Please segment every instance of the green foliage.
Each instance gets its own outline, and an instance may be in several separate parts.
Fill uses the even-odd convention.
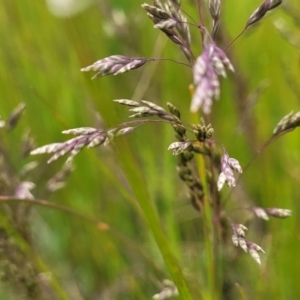
[[[191,99],[188,87],[192,80],[191,69],[167,61],[153,62],[129,73],[92,80],[90,74],[81,73],[80,69],[104,57],[117,54],[133,57],[163,57],[185,62],[185,57],[147,18],[139,0],[86,2],[86,7],[78,0],[78,13],[59,17],[52,14],[46,5],[51,1],[18,1],[2,0],[0,4],[0,46],[1,118],[7,119],[11,111],[21,102],[26,104],[26,109],[16,128],[8,133],[0,128],[0,151],[6,153],[5,161],[10,167],[9,173],[17,174],[25,164],[33,160],[39,160],[39,165],[25,179],[36,183],[36,188],[32,192],[39,199],[44,199],[58,206],[32,205],[27,226],[30,237],[22,235],[20,228],[15,228],[6,203],[1,203],[1,218],[0,227],[5,229],[35,268],[35,272],[52,278],[47,284],[52,293],[40,299],[149,299],[163,288],[162,279],[173,279],[183,299],[216,299],[222,293],[225,299],[296,299],[300,293],[298,281],[300,266],[297,258],[299,250],[299,224],[300,139],[299,129],[277,139],[261,152],[245,171],[235,191],[227,197],[229,189],[224,188],[222,207],[235,223],[250,219],[247,213],[236,209],[251,201],[258,206],[287,208],[293,210],[293,216],[285,221],[271,219],[268,223],[255,219],[248,228],[254,231],[251,238],[265,249],[260,267],[249,257],[231,244],[231,232],[225,236],[225,243],[222,249],[211,249],[213,242],[212,231],[193,208],[186,196],[186,188],[179,180],[176,171],[176,159],[167,148],[175,139],[169,124],[145,124],[128,136],[120,137],[109,147],[85,150],[75,158],[75,170],[67,180],[65,188],[52,193],[45,191],[46,182],[61,169],[64,158],[47,166],[45,157],[21,157],[21,138],[28,128],[38,146],[64,140],[61,130],[79,127],[114,127],[128,117],[128,111],[111,100],[118,99],[149,100],[165,108],[170,101],[180,110],[182,119],[195,123],[200,121],[189,110]],[[215,130],[213,139],[225,145],[227,151],[244,166],[271,135],[278,121],[292,110],[299,111],[300,99],[296,89],[299,76],[299,47],[292,46],[287,37],[299,37],[300,28],[286,9],[276,7],[276,13],[272,12],[250,28],[228,49],[227,53],[237,71],[222,82],[220,101],[214,103],[211,123]],[[222,39],[219,46],[224,49],[243,29],[249,17],[261,1],[237,1],[223,1],[221,24],[219,29]],[[9,280],[0,285],[0,299],[29,299],[9,285]],[[197,56],[201,54],[199,30],[192,28],[193,51]],[[196,1],[181,1],[184,8],[198,21]],[[286,32],[279,31],[272,22],[287,20]],[[206,206],[204,220],[212,219]],[[217,258],[213,263],[211,256],[214,251]],[[10,205],[14,210],[22,204],[14,204]],[[201,174],[203,161],[198,161]],[[62,210],[61,206],[67,207],[73,211]]]

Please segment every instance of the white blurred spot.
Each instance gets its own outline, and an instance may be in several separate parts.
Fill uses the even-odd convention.
[[[90,6],[92,4],[93,0],[83,0],[85,1],[79,0],[46,0],[47,5],[50,12],[57,17],[68,17],[72,15],[74,15],[84,10]]]

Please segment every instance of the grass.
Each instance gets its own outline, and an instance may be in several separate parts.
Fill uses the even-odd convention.
[[[113,103],[113,99],[127,98],[136,100],[145,99],[166,107],[166,102],[171,102],[181,110],[183,120],[195,122],[189,111],[190,97],[188,86],[193,80],[189,68],[167,62],[156,62],[129,73],[114,77],[106,77],[91,81],[91,74],[83,74],[79,70],[99,59],[111,55],[170,57],[179,61],[184,61],[177,48],[153,27],[137,0],[107,2],[96,1],[81,12],[64,18],[58,18],[50,13],[44,1],[20,2],[3,0],[0,5],[1,64],[0,68],[1,100],[0,115],[4,120],[20,102],[26,103],[26,110],[17,127],[11,132],[0,131],[1,153],[6,152],[5,163],[0,166],[0,173],[14,174],[10,178],[20,178],[19,172],[25,164],[36,159],[40,165],[22,180],[34,181],[37,185],[33,192],[37,199],[44,199],[57,208],[32,203],[25,237],[6,211],[16,211],[21,204],[1,204],[1,229],[5,230],[38,274],[52,274],[51,281],[45,281],[51,292],[40,299],[149,299],[162,289],[162,279],[167,278],[173,280],[179,290],[181,299],[215,299],[222,293],[224,299],[297,299],[300,289],[297,280],[300,268],[297,258],[299,246],[299,151],[300,141],[298,129],[275,141],[257,157],[244,174],[237,189],[223,206],[234,222],[244,222],[247,215],[233,211],[249,200],[260,206],[290,208],[294,215],[286,220],[254,221],[248,226],[251,239],[266,250],[261,266],[256,265],[250,256],[231,245],[231,233],[227,234],[223,247],[219,250],[216,261],[212,261],[210,243],[205,239],[212,228],[206,228],[186,197],[186,189],[176,175],[176,159],[167,148],[175,139],[171,128],[163,124],[146,124],[130,135],[117,139],[112,148],[104,147],[82,151],[75,159],[75,170],[68,179],[65,188],[51,194],[45,191],[46,181],[60,170],[65,159],[46,165],[46,157],[21,157],[21,137],[28,128],[38,146],[66,139],[60,131],[70,128],[87,126],[96,127],[103,126],[110,127],[124,121],[128,115],[127,110]],[[222,82],[222,95],[219,102],[214,103],[211,123],[215,129],[214,138],[223,143],[230,154],[246,165],[254,153],[269,137],[278,121],[292,110],[299,111],[299,98],[287,80],[286,65],[292,74],[292,79],[299,78],[299,51],[281,36],[272,23],[277,18],[284,18],[295,27],[285,12],[276,9],[229,48],[229,54],[235,64],[237,77],[230,75],[228,80]],[[223,36],[228,38],[226,45],[239,32],[246,20],[226,2],[223,9],[224,13]],[[30,299],[14,288],[14,277],[0,284],[0,299]],[[256,100],[256,104],[247,111],[249,96],[265,78],[269,84]],[[195,42],[193,48],[197,55],[201,54],[199,33],[195,31],[191,34]],[[195,5],[183,3],[187,11],[197,19]],[[8,258],[0,251],[0,275]],[[253,3],[242,7],[248,17],[253,11]],[[238,90],[236,83],[242,75],[245,79],[244,86]],[[208,211],[206,225],[214,226]],[[60,206],[77,212],[72,213],[61,210]],[[222,194],[226,199],[229,189],[224,188]],[[220,292],[220,282],[223,277],[224,285]],[[125,11],[124,17],[120,17],[120,9]]]

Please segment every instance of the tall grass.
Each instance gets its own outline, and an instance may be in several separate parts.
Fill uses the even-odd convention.
[[[193,80],[190,69],[167,61],[154,62],[130,73],[90,80],[90,74],[81,74],[80,69],[101,58],[114,54],[121,54],[132,57],[165,57],[180,61],[185,59],[175,46],[161,33],[153,28],[137,0],[117,1],[95,1],[70,16],[54,16],[43,1],[32,2],[3,0],[0,5],[1,64],[0,69],[1,97],[0,116],[6,120],[18,103],[26,103],[26,109],[16,127],[10,132],[0,128],[1,176],[0,259],[0,299],[149,299],[164,288],[162,281],[166,278],[173,281],[183,299],[297,299],[300,292],[298,278],[300,267],[297,258],[299,250],[299,144],[299,128],[277,139],[259,153],[244,172],[234,191],[223,187],[221,206],[233,222],[247,224],[249,239],[262,246],[266,253],[261,255],[262,265],[257,265],[251,257],[232,245],[230,230],[225,231],[224,243],[216,247],[217,233],[208,202],[204,202],[204,215],[195,211],[187,197],[187,188],[179,179],[176,172],[176,159],[167,148],[175,140],[172,128],[167,124],[145,124],[129,135],[116,139],[110,147],[100,147],[82,151],[74,160],[75,169],[65,181],[66,187],[51,193],[45,189],[47,181],[62,168],[63,158],[49,165],[44,157],[21,156],[22,137],[28,129],[37,146],[65,140],[60,132],[69,128],[84,127],[110,128],[125,121],[128,115],[127,110],[113,103],[113,99],[149,100],[163,107],[170,101],[180,110],[183,119],[191,123],[199,123],[199,117],[189,112],[191,97],[188,87]],[[226,52],[237,71],[221,82],[221,100],[214,103],[211,122],[215,130],[214,139],[223,143],[230,154],[239,160],[243,168],[270,136],[278,121],[292,110],[299,111],[298,66],[300,45],[295,42],[299,36],[299,24],[288,6],[282,6],[248,29]],[[223,1],[220,29],[220,43],[223,49],[241,32],[250,15],[262,3],[258,1],[238,2]],[[268,222],[257,219],[241,208],[250,203],[263,207],[283,207],[293,210],[293,216],[283,221],[272,219]],[[36,187],[31,191],[36,198],[28,206],[13,199],[14,187],[18,181],[34,181]],[[199,29],[192,29],[192,50],[197,56],[202,53]],[[182,8],[198,21],[196,1],[182,1]],[[19,173],[23,166],[35,159],[40,165],[25,176]],[[205,161],[200,158],[196,163],[200,175],[205,173]],[[19,211],[27,212],[20,227]],[[211,21],[206,12],[204,22],[208,25]],[[298,1],[290,1],[298,11]]]

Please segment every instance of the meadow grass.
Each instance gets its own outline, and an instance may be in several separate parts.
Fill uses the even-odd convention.
[[[203,213],[199,214],[192,206],[187,196],[187,187],[179,180],[176,170],[177,159],[167,149],[174,140],[174,132],[168,124],[147,123],[129,135],[116,139],[111,146],[83,150],[74,160],[75,169],[66,180],[66,187],[51,193],[46,190],[47,181],[61,169],[64,158],[47,165],[48,157],[22,156],[22,137],[28,129],[37,146],[66,140],[60,131],[81,127],[110,128],[127,120],[128,111],[111,100],[118,99],[148,100],[166,108],[169,101],[180,110],[182,118],[190,123],[200,123],[199,115],[190,113],[191,96],[188,87],[193,80],[191,69],[168,61],[152,62],[130,73],[90,80],[91,75],[79,71],[101,58],[120,53],[129,57],[162,57],[184,62],[185,57],[165,35],[155,30],[137,0],[115,1],[94,1],[83,10],[68,16],[59,17],[51,14],[45,2],[39,1],[32,2],[3,0],[0,5],[1,64],[0,68],[1,100],[0,115],[6,121],[12,110],[21,103],[27,104],[25,110],[15,129],[9,132],[0,128],[1,182],[8,178],[8,188],[1,187],[0,248],[0,299],[149,299],[164,288],[162,281],[166,278],[173,281],[180,293],[179,299],[297,299],[300,292],[298,281],[300,266],[297,258],[299,250],[299,199],[300,162],[299,151],[300,141],[298,129],[277,139],[256,156],[244,173],[233,192],[225,186],[222,192],[221,207],[234,223],[245,223],[249,229],[249,238],[264,248],[266,254],[260,255],[263,264],[257,265],[251,257],[232,244],[230,229],[225,236],[223,244],[216,246],[216,231],[208,202],[204,200]],[[228,74],[228,80],[221,80],[221,100],[214,103],[210,121],[215,129],[214,139],[225,145],[227,151],[244,167],[271,135],[278,121],[292,110],[299,111],[299,96],[297,88],[299,73],[299,44],[291,44],[299,34],[299,26],[288,7],[278,8],[244,33],[226,52],[235,68],[235,73]],[[240,33],[252,12],[260,5],[260,1],[236,2],[223,1],[219,43],[223,49]],[[268,222],[253,217],[251,213],[239,208],[254,204],[261,207],[281,207],[293,210],[293,216],[285,220],[272,219]],[[36,186],[32,191],[36,198],[29,207],[14,200],[8,203],[4,198],[13,194],[12,185],[24,180],[34,182]],[[198,29],[192,29],[192,50],[198,57],[201,53],[201,37]],[[182,6],[194,19],[199,20],[195,1],[183,1]],[[34,160],[40,164],[26,176],[20,174],[21,167]],[[205,163],[200,157],[197,164],[206,191]],[[24,223],[18,225],[20,211],[26,211]],[[25,264],[31,271],[27,274],[17,271],[26,270]],[[41,286],[42,294],[34,289],[35,285]],[[203,21],[212,22],[206,14]],[[290,3],[297,8],[297,0]],[[7,253],[17,253],[12,258]]]

